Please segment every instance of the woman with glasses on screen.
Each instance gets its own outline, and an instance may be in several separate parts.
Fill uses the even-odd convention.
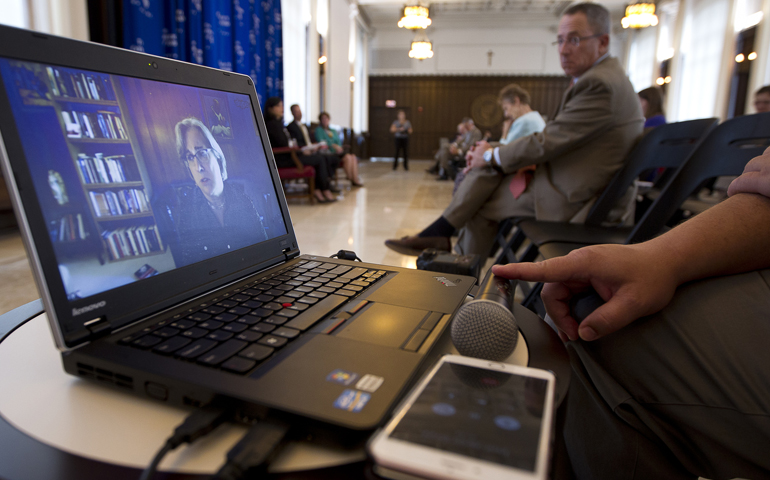
[[[179,248],[174,257],[185,265],[244,247],[268,238],[260,217],[251,199],[245,194],[242,185],[228,181],[226,160],[221,148],[207,127],[198,119],[186,118],[175,125],[176,148],[184,169],[195,184],[195,188],[184,188],[179,191],[179,213],[175,223],[179,240]]]

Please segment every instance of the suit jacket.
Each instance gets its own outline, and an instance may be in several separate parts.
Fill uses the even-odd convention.
[[[536,164],[537,168],[529,188],[534,196],[535,215],[538,220],[583,222],[590,207],[617,170],[621,168],[627,155],[642,132],[644,119],[638,97],[617,59],[608,57],[582,75],[574,86],[566,91],[554,119],[548,123],[543,131],[519,139],[499,148],[499,155],[504,172],[512,173],[527,165]],[[629,205],[634,195],[628,195]]]
[[[305,141],[304,136],[300,127],[297,122],[293,121],[287,125],[287,129],[289,132],[292,138],[297,140],[299,147],[303,147],[307,145]],[[309,128],[306,126],[311,143],[313,141],[312,134]]]
[[[459,151],[460,149],[460,155],[464,155],[467,151],[479,141],[481,140],[483,136],[481,132],[478,128],[474,126],[473,129],[465,133],[457,145]]]

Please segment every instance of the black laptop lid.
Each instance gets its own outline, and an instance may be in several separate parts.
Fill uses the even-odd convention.
[[[17,212],[23,225],[39,283],[60,348],[71,348],[93,337],[93,331],[110,331],[247,274],[271,266],[299,253],[253,86],[249,77],[128,51],[0,26],[0,121],[5,163],[17,186]]]

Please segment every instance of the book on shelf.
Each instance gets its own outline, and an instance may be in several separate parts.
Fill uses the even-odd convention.
[[[104,192],[99,192],[91,191],[89,194],[96,216],[101,217],[116,216],[143,213],[150,211],[149,203],[143,189],[123,189],[116,191],[108,190]]]
[[[82,72],[70,69],[67,69],[51,66],[45,68],[49,82],[49,86],[52,96],[63,98],[74,98],[103,101],[115,101],[116,97],[110,81],[109,76],[98,74]]]
[[[80,123],[75,115],[74,118],[71,113],[67,111],[62,111],[61,113],[64,123],[67,137],[72,138],[82,138],[82,132]]]
[[[156,225],[142,225],[102,231],[102,236],[108,247],[111,259],[116,260],[163,251]]]
[[[83,138],[121,140],[127,140],[128,138],[123,127],[118,113],[110,111],[87,112],[72,110],[70,111],[62,110],[62,116],[68,138]]]
[[[84,226],[82,214],[78,213],[79,214],[69,214],[62,216],[59,220],[51,221],[51,235],[54,242],[65,243],[73,242],[79,240],[84,240],[87,238],[88,234]]]
[[[118,155],[105,157],[101,152],[91,156],[82,153],[78,155],[77,162],[83,184],[114,183],[119,183],[135,181],[140,177],[134,166],[133,162],[124,155]]]

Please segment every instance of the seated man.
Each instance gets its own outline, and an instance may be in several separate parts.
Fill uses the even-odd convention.
[[[322,142],[313,143],[306,125],[302,121],[303,115],[300,106],[297,104],[293,104],[290,108],[293,117],[293,121],[287,125],[287,129],[293,139],[297,141],[297,144],[301,149],[304,154],[311,154],[327,148],[326,144]]]
[[[524,263],[493,267],[493,273],[507,278],[548,282],[541,293],[548,312],[567,344],[573,369],[568,398],[565,441],[577,478],[639,479],[643,478],[692,479],[770,478],[770,362],[770,321],[770,148],[747,164],[743,174],[731,183],[728,192],[730,198],[656,238],[637,245],[593,245],[541,263]],[[570,314],[570,297],[591,287],[606,301],[578,325]]]
[[[479,141],[482,139],[482,133],[475,125],[474,121],[470,117],[465,117],[458,126],[458,137],[456,141],[440,149],[437,153],[435,157],[438,163],[438,167],[439,180],[447,180],[455,177],[457,170],[454,163],[461,161],[469,150]]]
[[[566,92],[558,112],[541,133],[535,133],[494,149],[481,141],[468,156],[469,172],[442,216],[430,226],[415,236],[386,241],[386,245],[400,253],[418,255],[425,247],[450,251],[450,237],[455,229],[461,229],[457,248],[464,254],[488,254],[500,221],[509,217],[535,216],[538,220],[583,222],[593,203],[623,162],[641,133],[644,120],[637,96],[617,59],[609,56],[610,13],[600,4],[581,3],[567,8],[560,21],[557,38],[562,69],[573,78],[573,84]],[[515,173],[521,168],[532,164],[537,166],[533,178],[517,199],[510,186]],[[616,218],[618,222],[629,218],[634,199],[633,192],[629,192]]]
[[[754,105],[756,113],[761,113],[770,112],[770,85],[766,85],[758,90],[755,94]]]

